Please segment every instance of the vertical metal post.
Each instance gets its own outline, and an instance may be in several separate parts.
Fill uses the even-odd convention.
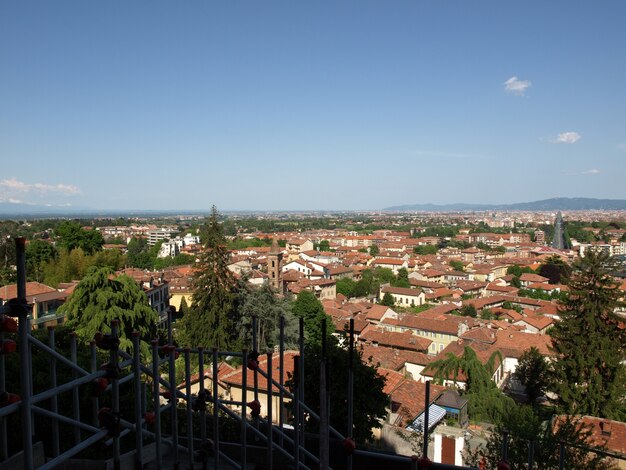
[[[348,377],[348,410],[347,437],[352,438],[353,436],[353,406],[354,384],[354,319],[350,319],[349,324],[349,354]],[[347,459],[347,466],[348,470],[351,470],[353,461],[352,457],[352,453],[349,453]]]
[[[178,434],[177,413],[177,391],[176,384],[175,361],[175,351],[172,343],[171,332],[171,313],[168,314],[170,319],[169,324],[169,332],[168,337],[169,341],[168,345],[169,351],[169,360],[168,358],[169,367],[170,405],[171,434],[172,442],[172,452],[174,464],[174,469],[178,470],[179,466]]]
[[[430,381],[426,381],[425,384],[426,388],[425,389],[425,399],[424,422],[423,435],[424,439],[422,452],[424,457],[428,457],[428,450],[429,428],[429,416],[430,394]]]
[[[151,341],[152,353],[152,363],[153,395],[153,402],[155,422],[155,442],[157,461],[157,469],[160,470],[162,467],[162,447],[161,438],[160,387],[159,381],[160,377],[159,365],[160,363],[158,352],[158,339],[154,339]]]
[[[20,360],[21,417],[22,433],[22,441],[24,457],[24,469],[29,470],[33,469],[32,421],[31,420],[31,400],[32,392],[31,388],[30,351],[30,320],[28,317],[28,309],[26,299],[26,280],[25,257],[25,238],[15,238],[16,249],[17,269],[18,314],[19,318],[18,329]]]
[[[193,430],[193,416],[192,409],[191,386],[190,354],[190,349],[186,347],[184,351],[186,395],[186,405],[187,421],[186,425],[187,443],[189,458],[189,469],[193,470],[194,462]],[[203,382],[203,377],[199,377],[199,381]]]
[[[97,427],[99,426],[98,421],[99,400],[96,394],[94,394],[91,399],[92,405],[92,424]],[[91,340],[90,343],[90,348],[91,356],[90,360],[91,366],[91,372],[93,373],[97,371],[97,353],[95,341]]]
[[[73,416],[76,421],[80,421],[80,400],[79,391],[78,387],[72,387],[72,400]],[[77,355],[77,336],[75,332],[71,332],[70,335],[70,348],[71,360],[74,364],[78,364]],[[81,440],[81,431],[78,426],[74,426],[74,437],[75,445],[80,444]],[[75,380],[78,376],[77,373],[73,369],[72,376]]]
[[[7,425],[6,417],[2,416],[0,419],[0,460],[5,461],[8,457]],[[6,392],[6,384],[5,375],[6,371],[5,366],[5,359],[3,354],[0,354],[0,393]],[[5,340],[4,332],[0,331],[0,344]]]
[[[199,388],[199,397],[202,397],[206,404],[205,378],[204,359],[204,351],[203,347],[199,347],[198,350]],[[203,446],[207,444],[206,425],[206,407],[202,406],[199,412],[200,416],[200,429],[201,441]],[[206,470],[207,466],[207,459],[203,457],[202,466],[203,470]]]
[[[328,415],[327,396],[326,358],[327,352],[326,323],[326,319],[321,319],[322,341],[322,353],[319,366],[320,367],[319,386],[320,393],[319,400],[319,407],[320,412],[319,417],[319,450],[320,470],[327,470],[329,459],[328,451],[329,429]]]
[[[299,322],[299,382],[298,393],[299,391],[298,399],[300,403],[304,404],[305,374],[305,364],[304,359],[305,355],[304,342],[305,338],[304,329],[304,319],[300,317]],[[299,441],[301,445],[305,446],[305,441],[303,407],[299,405],[298,409],[301,416],[298,417],[300,425],[298,431],[300,435]]]
[[[132,331],[133,351],[133,377],[135,401],[135,467],[138,469],[142,468],[143,464],[143,446],[142,423],[142,392],[140,353],[140,340],[138,331]]]
[[[279,346],[279,407],[278,412],[279,434],[279,444],[282,449],[284,443],[284,435],[283,437],[284,429],[283,427],[284,423],[284,382],[284,337],[285,319],[282,314],[280,317],[279,329],[280,327]]]
[[[564,468],[565,461],[566,455],[566,449],[564,441],[560,441],[559,444],[559,470],[563,470]]]
[[[168,342],[169,358],[168,356],[169,370],[169,379],[171,403],[170,411],[171,423],[172,450],[174,465],[174,469],[178,470],[179,466],[178,434],[177,413],[177,395],[175,365],[175,353],[173,339],[173,329],[172,325],[173,321],[172,312],[170,309],[167,314]]]
[[[273,466],[273,421],[273,404],[274,402],[272,390],[272,379],[273,375],[272,362],[272,352],[268,352],[267,355],[267,417],[266,421],[267,423],[267,468],[272,470]]]
[[[54,458],[60,454],[59,429],[58,419],[52,419],[51,428],[53,441],[52,448]],[[57,387],[57,377],[56,360],[52,355],[49,360],[50,376],[50,388],[53,389]],[[53,350],[55,350],[55,326],[48,326],[48,346]],[[50,410],[54,413],[58,413],[58,398],[56,394],[50,399]]]
[[[252,345],[252,349],[255,354],[259,354],[258,345],[258,319],[256,315],[252,316],[253,333],[252,337],[253,341]],[[257,401],[259,400],[258,387],[258,371],[256,367],[253,371],[253,392],[254,400]],[[259,416],[254,416],[254,422],[257,430],[259,426]]]
[[[119,382],[117,374],[119,367],[119,362],[118,345],[117,341],[119,337],[119,319],[115,319],[111,321],[111,337],[113,340],[113,346],[110,351],[110,365],[116,369],[111,380],[111,386],[112,392],[111,397],[112,407],[112,412],[114,416],[119,416],[120,409],[119,406]],[[114,454],[113,458],[114,470],[120,470],[120,455],[121,453],[119,431],[113,436],[113,450]],[[73,351],[75,351],[75,337],[72,342],[73,346]],[[78,436],[80,439],[80,434]]]
[[[508,436],[509,434],[507,430],[502,431],[502,450],[501,448],[502,454],[502,460],[507,460],[508,456]]]
[[[218,470],[219,466],[220,458],[219,450],[220,446],[219,427],[219,417],[218,374],[218,348],[212,348],[212,373],[213,405],[213,443],[214,465],[214,470]],[[244,367],[246,366],[244,362]]]
[[[528,464],[528,470],[533,470],[534,464],[534,452],[535,442],[531,440],[529,443]]]
[[[294,379],[293,381],[295,389],[293,394],[294,414],[294,445],[293,449],[294,455],[294,464],[296,470],[300,469],[300,401],[300,378],[301,374],[300,369],[300,356],[294,356],[293,359]]]
[[[245,348],[242,355],[243,357],[242,376],[241,409],[241,429],[240,433],[241,451],[241,464],[242,468],[246,469],[247,453],[246,445],[247,447],[247,374],[248,352]]]

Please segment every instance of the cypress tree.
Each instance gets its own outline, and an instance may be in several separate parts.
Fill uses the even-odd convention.
[[[192,285],[194,289],[191,306],[188,313],[184,315],[180,322],[181,343],[189,347],[216,347],[223,350],[234,346],[236,336],[234,330],[235,297],[236,283],[232,272],[228,269],[229,255],[227,244],[222,227],[218,220],[219,215],[214,205],[202,235],[203,240],[203,250],[196,267]]]
[[[553,390],[558,396],[558,403],[562,412],[569,414],[587,415],[617,419],[626,417],[624,401],[626,397],[626,370],[624,365],[626,342],[626,331],[623,324],[614,312],[621,305],[618,284],[610,274],[614,268],[612,259],[606,254],[590,251],[574,264],[569,283],[570,297],[561,305],[560,314],[562,320],[551,329],[552,347],[557,357],[554,367]]]

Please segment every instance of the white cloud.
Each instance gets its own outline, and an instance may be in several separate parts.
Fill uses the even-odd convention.
[[[61,183],[54,185],[39,183],[30,184],[20,181],[14,177],[9,179],[0,180],[0,192],[5,194],[8,193],[37,193],[41,194],[48,193],[57,193],[65,195],[74,195],[81,194],[81,190],[77,187],[73,185],[69,185]]]
[[[579,133],[569,131],[571,132],[565,132],[558,134],[556,138],[552,140],[552,143],[559,143],[572,144],[576,142],[581,139],[581,135]]]
[[[527,89],[532,85],[531,81],[527,80],[520,80],[517,76],[513,76],[504,82],[504,87],[506,92],[512,93],[518,95],[524,95]]]
[[[602,172],[598,169],[594,168],[591,169],[582,171],[574,172],[570,172],[564,173],[568,176],[572,176],[591,175],[596,175],[601,173]]]

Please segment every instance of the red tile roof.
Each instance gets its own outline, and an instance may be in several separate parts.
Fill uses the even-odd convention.
[[[56,292],[56,289],[41,283],[32,281],[26,283],[26,297],[35,296],[40,294],[52,292]],[[0,298],[6,301],[17,297],[17,284],[11,284],[0,287]]]
[[[431,340],[414,335],[410,330],[403,333],[386,331],[381,328],[373,326],[369,326],[360,335],[359,340],[384,346],[402,349],[427,352],[432,342]]]
[[[618,421],[595,417],[587,416],[576,416],[572,417],[573,422],[583,426],[592,433],[588,439],[587,444],[592,447],[604,449],[622,456],[626,458],[626,423]],[[553,421],[553,430],[558,429],[559,426],[566,421],[567,417],[562,415],[556,417]]]

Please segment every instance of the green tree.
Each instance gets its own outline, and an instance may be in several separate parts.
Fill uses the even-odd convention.
[[[354,298],[355,297],[364,297],[370,294],[370,292],[368,284],[366,280],[362,279],[358,281],[357,281],[352,292]]]
[[[308,342],[317,344],[321,344],[322,338],[322,320],[326,319],[327,329],[327,335],[330,336],[334,330],[334,327],[331,318],[325,312],[322,304],[311,291],[303,290],[298,295],[292,306],[292,312],[296,317],[304,319],[305,336]]]
[[[464,264],[461,261],[457,260],[451,260],[447,263],[455,270],[458,271],[463,272],[465,268]]]
[[[386,292],[380,302],[380,304],[385,306],[392,307],[395,305],[395,301],[393,296],[388,292]]]
[[[0,285],[9,284],[16,281],[16,273],[15,269],[16,261],[16,251],[14,238],[18,235],[19,225],[13,221],[0,221]]]
[[[43,265],[57,256],[57,252],[54,246],[50,243],[42,240],[37,239],[35,240],[29,241],[26,247],[26,266],[28,278],[35,281],[42,282],[43,280]]]
[[[553,255],[546,259],[545,263],[540,266],[538,273],[539,274],[549,279],[549,284],[555,284],[566,283],[571,271],[570,266],[563,261],[562,258],[557,255]]]
[[[186,300],[186,296],[183,296],[179,307],[178,316],[181,317],[189,313],[189,306]]]
[[[466,346],[461,357],[448,352],[447,356],[434,362],[429,366],[434,370],[434,381],[442,384],[446,380],[458,381],[461,374],[465,375],[465,388],[462,392],[464,397],[469,400],[468,411],[471,419],[481,421],[497,423],[506,407],[511,405],[513,401],[502,393],[492,379],[497,365],[503,361],[500,351],[494,352],[484,365],[471,347]]]
[[[353,279],[347,278],[341,278],[336,281],[336,291],[338,294],[340,293],[349,298],[354,296],[354,291],[357,283]]]
[[[244,278],[238,290],[240,316],[238,328],[240,335],[240,342],[252,349],[252,317],[257,316],[257,352],[265,351],[279,344],[280,336],[280,320],[282,316],[285,320],[284,339],[286,349],[297,347],[299,331],[298,321],[290,309],[290,302],[284,298],[278,296],[268,283],[258,287],[251,286]]]
[[[388,268],[376,267],[373,274],[375,280],[382,284],[387,283],[392,283],[396,278],[392,270]],[[365,272],[363,274],[365,277]]]
[[[413,250],[414,254],[423,255],[433,255],[437,253],[438,249],[437,245],[433,245],[427,244],[429,245],[419,245],[415,246]]]
[[[144,238],[137,238],[133,237],[129,242],[127,246],[127,262],[129,266],[141,269],[152,269],[154,265],[154,258],[150,255],[147,240]]]
[[[568,419],[561,421],[558,427],[545,422],[531,407],[512,404],[502,411],[502,415],[495,429],[488,438],[486,444],[469,451],[467,458],[468,465],[479,466],[481,461],[485,463],[487,468],[496,468],[502,457],[502,450],[505,430],[508,437],[508,451],[507,460],[511,469],[519,470],[527,468],[529,447],[529,442],[534,442],[534,457],[535,467],[539,470],[559,470],[559,446],[561,441],[571,445],[566,450],[564,468],[571,469],[607,470],[615,468],[610,461],[586,450],[593,445],[591,438],[591,429],[575,419]]]
[[[232,273],[228,268],[229,254],[225,237],[219,219],[219,213],[214,205],[211,214],[202,233],[202,238],[204,242],[193,280],[193,293],[191,311],[179,321],[179,331],[181,343],[189,347],[216,347],[222,350],[226,350],[237,345],[238,334],[236,330],[237,312],[235,303],[236,291],[236,282]]]
[[[461,315],[464,316],[475,318],[477,317],[477,311],[474,305],[472,304],[465,304],[460,310]]]
[[[330,242],[327,240],[321,240],[318,246],[318,250],[321,251],[330,251]]]
[[[494,315],[491,309],[487,308],[483,308],[480,314],[480,318],[486,320],[490,320],[494,319]]]
[[[152,337],[155,333],[159,319],[156,311],[150,307],[147,297],[135,280],[125,275],[113,278],[113,271],[109,268],[102,268],[92,267],[87,274],[76,287],[67,302],[60,307],[59,311],[67,315],[68,323],[84,341],[91,340],[98,331],[109,334],[112,321],[117,318],[120,322],[120,347],[127,351],[132,350],[132,331],[139,331],[141,337],[145,339]],[[147,355],[148,347],[145,342],[141,350]]]
[[[518,265],[512,265],[514,266],[509,266],[507,269],[507,274],[511,274],[518,277],[518,278],[524,273],[529,273],[533,274],[536,272],[530,268],[526,266],[522,267]]]
[[[64,221],[57,227],[56,232],[59,238],[58,246],[69,252],[76,248],[81,248],[87,254],[91,254],[102,249],[102,245],[104,244],[104,240],[99,230],[84,230],[79,223],[75,221]]]
[[[396,279],[392,280],[391,284],[395,287],[409,288],[410,284],[408,276],[408,272],[406,268],[400,268],[398,271]]]
[[[516,276],[518,275],[513,275],[512,280],[511,278],[510,285],[513,287],[520,288],[522,287],[520,277]]]
[[[553,390],[558,396],[559,409],[568,414],[588,415],[622,420],[626,419],[626,370],[624,364],[626,357],[626,331],[614,311],[621,306],[619,285],[610,274],[615,268],[614,260],[606,254],[589,251],[575,262],[569,283],[569,296],[560,309],[561,320],[550,331],[552,346],[557,358],[554,364]]]
[[[380,251],[378,246],[375,244],[373,244],[369,249],[369,253],[370,255],[375,257],[379,255]]]
[[[549,385],[550,375],[549,367],[545,359],[535,347],[531,347],[522,354],[519,359],[518,365],[513,375],[525,388],[529,403],[533,406],[535,406],[538,398],[546,393]]]
[[[327,354],[329,366],[327,376],[330,407],[330,424],[339,431],[351,435],[357,444],[364,444],[373,437],[371,430],[382,426],[383,421],[387,414],[386,407],[388,399],[383,391],[386,380],[377,373],[376,369],[363,363],[359,352],[355,350],[353,375],[354,379],[354,396],[353,433],[346,428],[347,416],[346,396],[348,385],[349,352],[330,341]],[[320,364],[322,360],[321,345],[308,343],[305,347],[305,364],[304,387],[305,402],[317,413],[319,413],[320,392],[319,385]],[[312,431],[318,431],[316,420],[308,420]],[[288,382],[288,386],[293,386],[293,377]]]

